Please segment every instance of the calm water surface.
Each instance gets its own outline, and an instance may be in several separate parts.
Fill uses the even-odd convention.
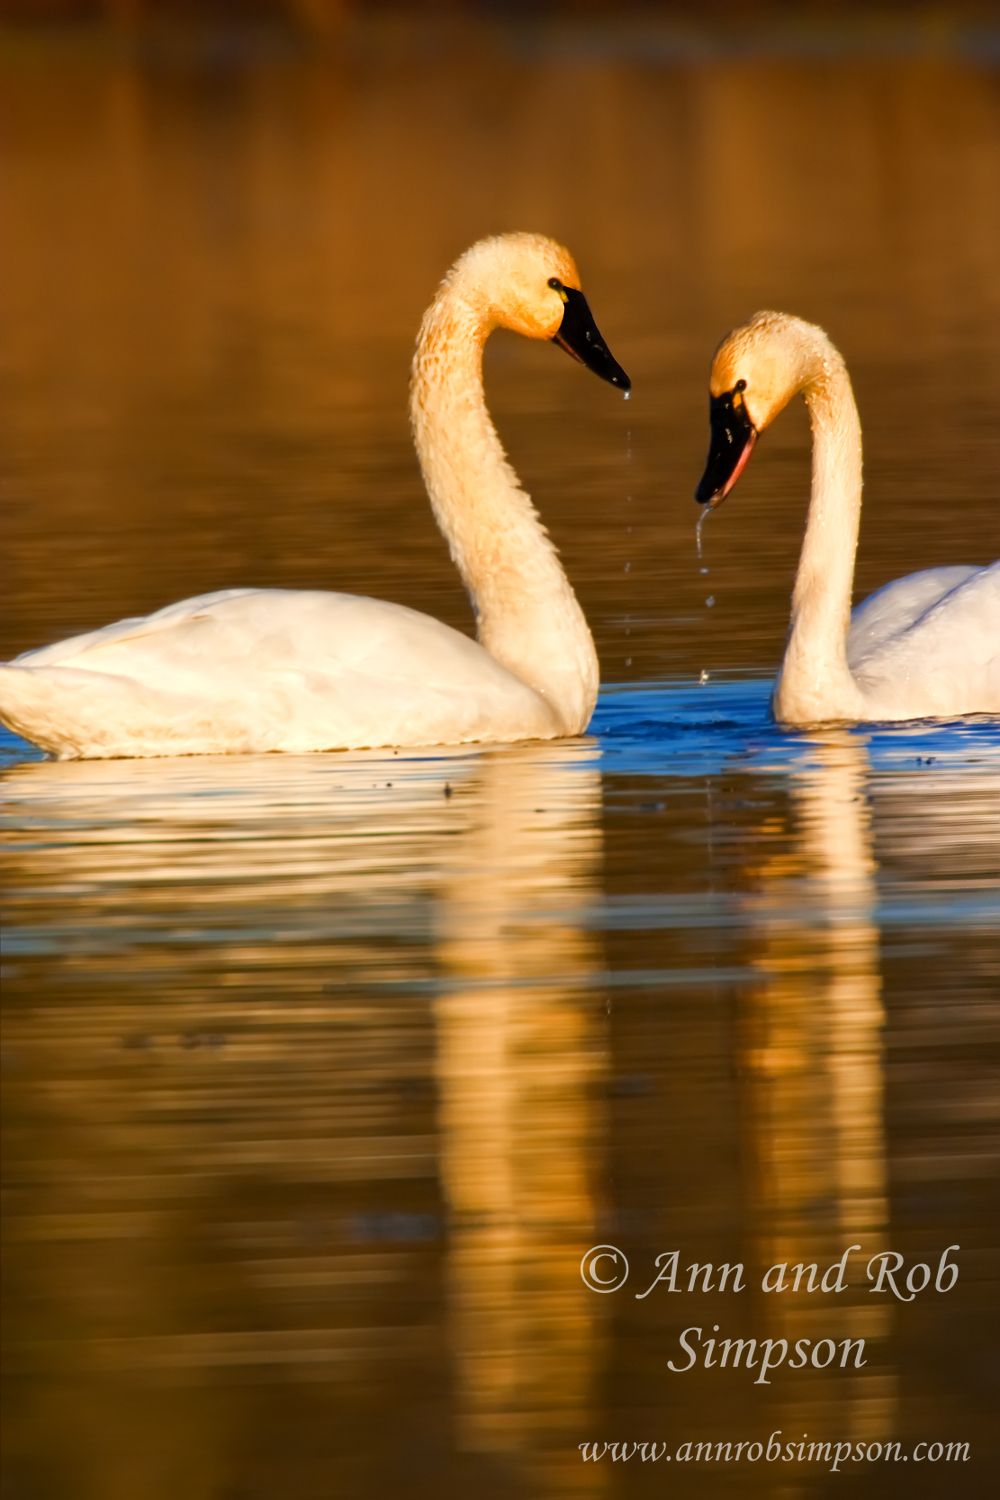
[[[705,377],[714,342],[756,306],[779,305],[824,323],[846,353],[868,443],[859,594],[902,571],[999,551],[997,79],[971,49],[813,47],[690,56],[658,33],[489,29],[463,38],[365,30],[323,61],[274,44],[153,51],[133,65],[95,42],[7,38],[0,52],[7,130],[0,295],[7,579],[4,655],[205,589],[245,583],[345,587],[395,598],[467,627],[467,608],[425,504],[406,434],[406,373],[415,326],[440,273],[463,246],[488,229],[537,226],[573,245],[599,323],[637,385],[629,407],[552,350],[498,337],[488,357],[489,398],[514,460],[546,516],[596,631],[607,683],[590,736],[567,744],[405,754],[52,764],[7,734],[0,742],[7,836],[4,1014],[6,1480],[20,1500],[312,1500],[333,1496],[864,1495],[986,1495],[995,1476],[1000,1138],[995,1071],[1000,972],[1000,733],[989,722],[791,736],[768,723],[767,678],[780,654],[809,473],[805,416],[783,417],[695,557],[691,493],[706,448]],[[959,1244],[956,1290],[902,1304],[853,1285],[843,1296],[588,1293],[579,1257],[601,1242],[623,1248],[642,1287],[660,1250],[694,1261],[833,1261],[850,1243],[926,1261]],[[577,1444],[595,1440],[766,1439],[775,1428],[794,1438],[970,1441],[974,1461],[961,1469],[732,1465],[712,1470],[581,1464]],[[682,1328],[718,1324],[724,1337],[866,1339],[866,1368],[776,1372],[766,1387],[737,1369],[669,1373]]]

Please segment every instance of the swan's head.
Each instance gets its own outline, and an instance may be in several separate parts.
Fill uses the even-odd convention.
[[[710,378],[710,447],[704,475],[694,495],[699,503],[717,507],[732,490],[748,462],[759,434],[771,423],[792,397],[812,381],[825,358],[836,354],[822,330],[788,314],[760,311],[745,324],[728,334],[714,354]]]
[[[452,284],[460,285],[464,299],[474,305],[486,328],[501,326],[530,338],[551,340],[599,376],[628,394],[632,381],[610,353],[581,290],[579,274],[569,250],[543,235],[512,233],[481,240],[462,256],[451,273]]]

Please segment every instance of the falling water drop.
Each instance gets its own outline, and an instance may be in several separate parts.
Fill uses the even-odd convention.
[[[630,468],[633,460],[632,431],[630,424],[626,431],[626,462]],[[626,614],[624,618],[624,634],[627,639],[631,634],[630,615]],[[627,514],[631,516],[633,501],[633,494],[631,490],[626,496]],[[631,561],[626,561],[623,566],[623,571],[626,575],[630,574],[632,565]],[[624,659],[624,669],[631,668],[633,658],[629,656]],[[632,534],[633,528],[630,521],[626,528],[628,536]],[[624,394],[627,401],[630,397],[630,391],[626,391]]]
[[[700,515],[695,530],[697,556],[700,562],[703,557],[702,532],[704,526],[712,512],[710,507],[706,506],[702,511]]]
[[[705,507],[700,514],[695,531],[697,556],[700,564],[699,571],[700,576],[704,577],[708,575],[710,570],[703,560],[703,547],[702,530],[711,512],[711,507]],[[702,668],[699,677],[699,683],[704,686],[709,680],[709,670]],[[708,595],[705,599],[705,607],[710,609],[715,606],[715,595]]]

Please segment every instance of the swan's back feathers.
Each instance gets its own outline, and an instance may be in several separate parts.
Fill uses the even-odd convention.
[[[907,631],[932,609],[965,582],[984,571],[977,566],[957,565],[927,569],[893,581],[876,590],[852,611],[849,631],[848,654],[852,669],[860,666],[892,639]]]
[[[440,622],[405,607],[356,596],[320,592],[240,589],[199,596],[142,619],[132,619],[23,655],[0,671],[0,716],[17,731],[60,756],[122,756],[282,750],[295,751],[552,736],[563,731],[549,705],[472,640]]]
[[[887,717],[950,717],[973,713],[1000,713],[1000,566],[999,562],[983,567],[956,566],[927,570],[894,582],[869,597],[853,612],[848,640],[848,664],[862,691],[876,699]]]
[[[258,595],[266,591],[249,589],[233,589],[219,591],[178,602],[147,616],[126,618],[93,631],[80,634],[44,647],[25,652],[13,659],[10,665],[35,667],[48,666],[73,666],[97,670],[97,652],[106,652],[108,648],[126,646],[162,632],[174,631],[205,617],[218,605],[246,596]]]

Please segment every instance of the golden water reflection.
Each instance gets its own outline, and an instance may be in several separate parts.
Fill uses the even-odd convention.
[[[8,1470],[41,1495],[265,1494],[313,1494],[314,1476],[336,1464],[346,1487],[387,1494],[407,1483],[406,1450],[421,1453],[423,1482],[450,1493],[595,1494],[614,1482],[609,1469],[579,1464],[578,1442],[654,1432],[659,1440],[752,1437],[773,1428],[845,1439],[981,1435],[987,1416],[965,1353],[998,1289],[985,1259],[998,1143],[976,1043],[995,1012],[996,943],[983,902],[996,887],[1000,763],[986,754],[956,770],[875,762],[865,737],[830,735],[777,762],[642,782],[602,772],[597,742],[387,759],[365,756],[12,766],[2,775],[9,820],[5,1064]],[[921,1255],[960,1242],[964,1277],[953,1297],[911,1307],[845,1297],[763,1296],[600,1299],[579,1284],[581,1252],[608,1239],[627,1248],[638,1275],[647,1255],[677,1246],[690,1259],[832,1262],[849,1243]],[[868,1366],[782,1374],[758,1388],[742,1372],[667,1373],[681,1327],[718,1322],[724,1336],[866,1338]],[[927,1007],[944,965],[946,1023]],[[377,1440],[390,1410],[402,1446]],[[259,1433],[264,1410],[280,1440]]]
[[[209,1396],[212,1416],[186,1415],[169,1471],[141,1493],[174,1493],[179,1469],[195,1494],[217,1494],[217,1452],[243,1380],[336,1382],[344,1433],[368,1400],[383,1405],[403,1378],[409,1403],[422,1366],[447,1355],[459,1448],[519,1456],[541,1484],[538,1433],[569,1451],[599,1349],[588,1306],[567,1270],[593,1235],[593,1176],[602,1138],[598,1083],[605,1065],[599,996],[600,942],[582,923],[601,874],[600,781],[591,744],[392,763],[363,758],[27,765],[8,772],[15,924],[24,937],[24,982],[7,1018],[7,1044],[15,1064],[7,1095],[12,1147],[27,1173],[14,1183],[9,1255],[24,1304],[11,1339],[25,1407],[20,1428],[30,1453],[44,1424],[65,1427],[69,1389],[75,1445],[84,1438],[77,1403],[118,1401],[136,1381]],[[95,1422],[72,1461],[80,1495],[135,1494],[144,1430],[141,1420],[124,1445],[117,1423]],[[444,1398],[430,1419],[442,1442],[449,1417]],[[41,1465],[53,1483],[64,1460],[56,1451]]]
[[[594,988],[604,965],[599,937],[580,923],[580,904],[595,901],[602,873],[600,777],[595,767],[556,779],[539,778],[537,764],[525,762],[496,771],[485,788],[478,817],[445,879],[436,930],[446,986],[435,1005],[442,1187],[452,1223],[447,1262],[449,1325],[456,1366],[456,1434],[461,1449],[533,1456],[523,1476],[542,1487],[537,1441],[570,1454],[594,1383],[600,1349],[594,1314],[571,1271],[580,1245],[594,1238],[594,1193],[604,1136],[602,1085],[607,1069],[600,999]],[[522,809],[533,808],[531,828],[510,815],[511,794]]]
[[[864,742],[846,733],[820,741],[792,786],[789,810],[796,836],[788,850],[765,861],[756,872],[752,911],[756,968],[763,982],[751,994],[743,1015],[741,1048],[747,1073],[747,1122],[750,1210],[755,1228],[754,1261],[759,1267],[815,1262],[824,1271],[852,1244],[871,1255],[889,1244],[888,1167],[884,1112],[883,1003],[868,757]],[[896,1414],[894,1377],[884,1369],[880,1347],[891,1327],[891,1310],[883,1301],[874,1305],[862,1290],[834,1298],[803,1291],[768,1296],[766,1313],[770,1337],[865,1339],[869,1367],[861,1371],[833,1369],[811,1383],[806,1398],[796,1386],[786,1420],[813,1426],[834,1401],[845,1440],[890,1439]],[[858,1277],[858,1256],[849,1261],[851,1282]]]

